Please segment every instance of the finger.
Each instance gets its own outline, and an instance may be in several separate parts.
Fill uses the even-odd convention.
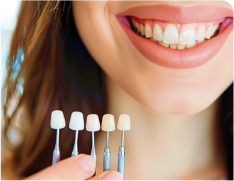
[[[89,179],[90,180],[122,180],[121,174],[119,172],[113,171],[106,171]]]
[[[71,180],[75,179],[78,180],[82,180],[90,178],[95,172],[95,163],[92,157],[88,155],[80,154],[79,155],[68,158],[59,162],[53,166],[48,167],[45,169],[27,178],[27,179],[34,180],[45,180],[43,179],[50,180]]]

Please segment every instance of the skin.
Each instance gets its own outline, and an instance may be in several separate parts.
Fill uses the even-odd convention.
[[[224,91],[233,81],[233,56],[232,52],[233,46],[233,32],[231,32],[227,40],[220,51],[207,63],[201,66],[191,69],[172,69],[159,66],[151,63],[144,58],[129,41],[116,19],[115,14],[137,5],[148,5],[161,3],[185,6],[199,4],[200,2],[187,1],[177,2],[129,2],[119,1],[85,2],[75,1],[73,4],[73,11],[77,30],[90,53],[105,72],[108,101],[108,113],[114,114],[116,122],[120,114],[125,113],[130,115],[132,122],[132,130],[126,133],[125,139],[126,155],[126,166],[125,179],[213,179],[226,177],[225,159],[223,155],[222,144],[217,138],[217,124],[219,120],[219,97]],[[120,143],[121,131],[115,131],[110,134],[110,140],[119,140],[119,141],[110,141],[110,146],[112,154],[111,169],[116,170],[118,149]],[[105,146],[106,132],[101,132],[96,142],[96,147],[97,157],[102,160],[103,156],[103,149]],[[223,1],[216,2],[203,2],[203,4],[210,4],[217,5],[232,9],[231,5]],[[97,161],[97,173],[102,172],[102,161]]]

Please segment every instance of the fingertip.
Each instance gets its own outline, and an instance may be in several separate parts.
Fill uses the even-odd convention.
[[[75,158],[78,163],[83,170],[87,173],[94,171],[95,171],[95,164],[94,160],[91,156],[82,154],[83,155],[80,155],[76,158]]]
[[[109,172],[100,179],[101,180],[123,180],[122,177],[122,176],[119,172],[115,171],[111,171]]]

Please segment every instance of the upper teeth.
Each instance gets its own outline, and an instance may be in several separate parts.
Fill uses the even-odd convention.
[[[151,40],[156,42],[159,41],[161,46],[169,47],[169,43],[171,45],[170,48],[175,49],[176,49],[176,44],[183,44],[185,46],[179,46],[177,45],[177,49],[184,49],[183,47],[189,48],[204,41],[206,39],[204,38],[209,39],[214,35],[215,31],[219,28],[219,24],[215,25],[211,22],[207,29],[207,31],[205,25],[201,25],[196,32],[195,28],[193,24],[183,24],[181,27],[180,34],[178,31],[177,27],[173,24],[167,24],[164,30],[165,31],[163,31],[158,23],[155,23],[152,30],[149,23],[146,20],[145,25],[141,24],[140,24],[133,19],[132,18],[132,23],[133,25],[138,31],[141,35],[151,39]]]

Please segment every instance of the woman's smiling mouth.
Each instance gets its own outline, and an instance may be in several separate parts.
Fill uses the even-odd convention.
[[[163,5],[158,5],[154,6],[140,6],[131,8],[117,15],[119,22],[130,40],[133,44],[144,57],[154,63],[165,67],[181,69],[196,67],[202,65],[208,61],[221,49],[232,29],[233,19],[231,10],[221,7],[216,6],[202,5],[190,7],[186,7]]]

